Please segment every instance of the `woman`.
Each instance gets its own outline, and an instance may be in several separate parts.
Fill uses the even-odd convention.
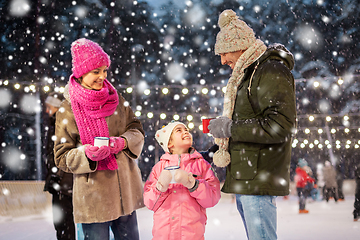
[[[140,155],[144,142],[144,132],[140,123],[124,99],[106,79],[107,75],[107,70],[110,65],[109,57],[98,44],[87,39],[82,38],[73,42],[71,47],[72,61],[72,73],[64,93],[65,98],[57,114],[56,122],[55,161],[57,166],[64,171],[73,173],[74,177],[73,195],[74,219],[76,223],[81,223],[85,239],[109,239],[109,227],[111,228],[116,239],[139,239],[135,210],[144,206],[142,196],[143,190],[140,172],[135,160]],[[94,137],[109,137],[109,144],[99,147],[94,145]]]

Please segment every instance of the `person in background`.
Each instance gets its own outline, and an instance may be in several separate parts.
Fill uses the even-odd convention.
[[[299,199],[299,213],[301,214],[305,213],[309,213],[309,211],[305,209],[306,204],[306,200],[310,192],[305,189],[310,185],[314,185],[315,179],[311,178],[308,174],[306,170],[308,169],[308,165],[307,161],[301,158],[298,161],[298,166],[295,171],[296,171],[296,174],[294,178]]]
[[[61,170],[74,174],[73,202],[75,223],[80,223],[86,240],[108,240],[110,235],[109,226],[112,231],[116,240],[135,240],[139,238],[136,210],[144,206],[143,201],[143,186],[139,169],[135,161],[141,153],[144,142],[144,131],[140,122],[124,99],[110,83],[107,79],[107,72],[110,65],[110,58],[98,44],[82,37],[71,44],[72,66],[72,73],[64,92],[65,99],[62,103],[56,117],[55,163]],[[95,137],[102,137],[106,143],[95,146]]]
[[[330,161],[325,161],[325,165],[323,169],[324,183],[325,181],[324,192],[324,197],[327,202],[329,201],[330,197],[333,197],[336,203],[338,201],[337,186],[336,175],[336,171],[334,167],[332,165]]]
[[[343,164],[340,162],[336,164],[336,175],[337,187],[338,201],[343,201],[345,200],[343,191],[344,173]]]
[[[220,199],[220,183],[213,171],[210,165],[192,146],[193,139],[187,127],[182,122],[171,122],[163,128],[157,131],[155,137],[159,144],[164,149],[165,154],[161,156],[160,161],[154,166],[144,187],[144,201],[146,206],[154,212],[153,218],[154,222],[152,233],[153,233],[153,239],[160,240],[178,239],[185,240],[204,239],[205,227],[207,219],[206,213],[206,209],[215,206]],[[174,176],[174,182],[172,182],[172,173],[164,168],[175,165]]]
[[[317,199],[318,187],[316,183],[316,182],[313,171],[312,171],[311,167],[308,164],[303,167],[303,168],[306,172],[310,178],[314,179],[315,181],[314,183],[308,182],[305,187],[305,192],[306,196],[310,196],[314,201]]]
[[[360,218],[360,160],[356,160],[355,169],[354,171],[355,175],[355,181],[356,185],[355,190],[354,210],[353,211],[353,219],[354,221],[358,221]]]
[[[71,173],[67,173],[56,167],[54,160],[54,151],[55,129],[56,113],[59,109],[62,101],[64,99],[62,94],[55,92],[50,92],[45,100],[46,112],[49,117],[46,136],[46,145],[44,157],[46,160],[46,167],[47,173],[45,179],[44,191],[48,191],[52,196],[53,222],[56,232],[57,240],[75,240],[75,225],[73,217],[72,192],[73,184],[73,177]]]
[[[322,168],[323,170],[323,164],[321,163],[320,162],[317,166],[316,172],[317,174],[317,178],[318,194],[318,200],[324,200],[324,185],[325,185],[323,173]],[[322,196],[319,195],[321,194]]]
[[[277,221],[276,196],[285,196],[289,194],[291,149],[291,139],[295,129],[296,119],[295,82],[291,71],[294,65],[294,57],[282,44],[275,44],[268,47],[260,39],[256,39],[254,32],[245,22],[241,21],[233,10],[225,10],[220,14],[218,23],[220,30],[216,37],[215,54],[220,56],[222,65],[229,65],[232,70],[232,74],[227,84],[224,99],[223,115],[210,121],[209,129],[219,148],[213,156],[214,164],[220,167],[226,167],[226,176],[222,191],[236,194],[236,201],[238,210],[243,220],[248,239],[277,239]]]

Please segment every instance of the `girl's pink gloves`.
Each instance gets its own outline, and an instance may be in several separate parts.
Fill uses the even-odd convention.
[[[93,146],[89,144],[88,144],[86,145],[85,146],[85,153],[88,158],[94,161],[99,161],[104,159],[110,155],[110,148],[107,146],[101,146],[100,148],[96,146]]]
[[[170,171],[168,170],[163,170],[160,174],[157,182],[156,187],[159,191],[164,192],[166,192],[172,179],[172,175]]]
[[[125,139],[121,137],[110,137],[109,143],[110,153],[115,154],[116,154],[123,150],[125,146]]]
[[[184,186],[189,189],[193,188],[195,184],[195,179],[190,171],[190,173],[189,173],[181,169],[177,169],[175,172],[174,178],[177,183],[181,183]]]

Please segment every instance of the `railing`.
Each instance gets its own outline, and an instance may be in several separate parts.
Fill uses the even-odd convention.
[[[47,192],[43,192],[44,181],[0,181],[0,220],[9,218],[22,217],[33,215],[44,215],[47,210],[51,208],[51,202],[52,196]],[[352,178],[351,180],[344,180],[343,191],[345,196],[354,196],[355,192],[355,182]],[[290,195],[297,195],[295,184],[294,182],[290,182]]]
[[[51,207],[51,194],[43,191],[44,181],[0,181],[0,217],[18,217],[31,215],[35,215],[43,213],[47,208]]]

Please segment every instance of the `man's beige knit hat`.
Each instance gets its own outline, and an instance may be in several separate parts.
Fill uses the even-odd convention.
[[[251,46],[256,40],[255,35],[253,31],[244,21],[240,20],[234,11],[229,9],[222,12],[219,17],[218,24],[220,28],[220,32],[217,34],[215,46],[215,54],[218,55],[222,53],[234,52],[241,50],[245,50]]]

